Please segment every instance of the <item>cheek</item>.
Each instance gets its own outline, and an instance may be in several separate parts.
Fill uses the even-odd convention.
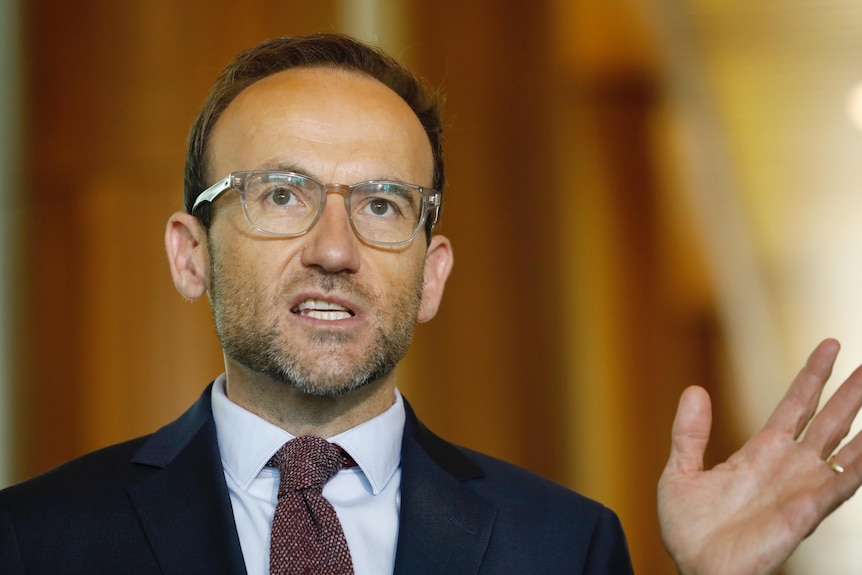
[[[383,261],[368,262],[367,269],[367,281],[376,286],[376,291],[395,293],[401,294],[407,291],[415,292],[417,284],[421,287],[424,282],[424,268],[423,261],[407,253],[386,254],[391,257]]]
[[[281,284],[281,273],[289,258],[284,250],[279,250],[276,242],[246,241],[242,238],[234,236],[228,246],[220,243],[210,254],[211,268],[222,286],[229,287],[239,293],[222,295],[238,297],[243,293],[266,294],[278,289]]]

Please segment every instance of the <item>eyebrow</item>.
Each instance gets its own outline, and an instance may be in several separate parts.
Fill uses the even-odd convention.
[[[265,163],[253,169],[256,171],[260,170],[265,171],[277,171],[292,172],[315,177],[311,172],[302,168],[297,164],[280,162],[278,163]]]
[[[323,179],[309,170],[305,169],[298,164],[286,162],[267,162],[259,165],[251,170],[256,171],[274,171],[291,172],[311,177],[325,183],[332,183],[330,182],[323,182]],[[393,181],[412,184],[410,185],[419,185],[402,178],[389,176],[382,176],[356,181],[345,185],[350,185],[367,181]]]

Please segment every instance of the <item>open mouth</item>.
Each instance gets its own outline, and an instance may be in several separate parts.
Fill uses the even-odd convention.
[[[353,311],[339,304],[317,299],[309,299],[300,303],[291,310],[292,313],[298,314],[320,320],[331,321],[347,319],[356,315]]]

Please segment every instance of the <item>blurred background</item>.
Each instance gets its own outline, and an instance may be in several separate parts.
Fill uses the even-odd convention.
[[[441,230],[453,241],[457,263],[438,318],[420,328],[400,376],[402,390],[431,428],[447,438],[525,466],[601,501],[620,513],[638,573],[674,574],[660,542],[655,511],[655,486],[668,453],[670,428],[679,394],[690,383],[705,386],[713,396],[716,418],[708,458],[712,464],[730,455],[763,421],[817,341],[836,336],[845,346],[836,371],[839,382],[862,358],[860,291],[862,280],[862,9],[861,0],[434,0],[245,0],[85,0],[0,0],[0,308],[0,486],[32,476],[84,452],[154,430],[179,415],[223,369],[207,302],[187,303],[174,291],[161,242],[166,218],[180,207],[186,133],[215,76],[237,52],[270,36],[340,31],[380,44],[447,93],[446,138],[449,181]],[[859,572],[862,508],[851,501],[820,527],[785,568],[788,574]]]

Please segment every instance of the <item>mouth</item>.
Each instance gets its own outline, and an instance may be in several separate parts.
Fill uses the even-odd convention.
[[[355,316],[354,312],[342,305],[336,303],[318,299],[308,299],[301,302],[290,310],[292,313],[315,319],[326,321],[336,321],[350,318]]]

